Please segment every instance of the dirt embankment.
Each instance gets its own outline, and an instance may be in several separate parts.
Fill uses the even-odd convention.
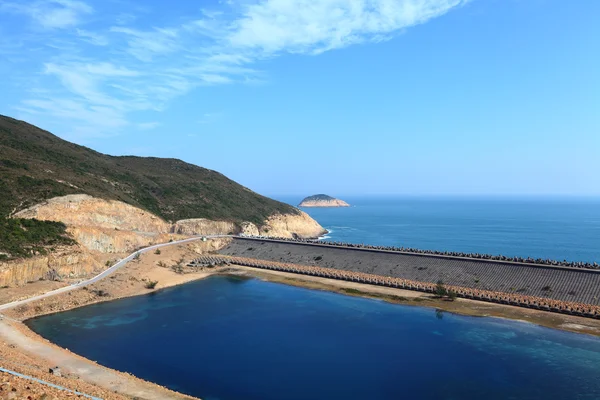
[[[18,320],[24,320],[35,316],[67,310],[85,305],[148,293],[152,291],[184,283],[207,276],[213,271],[207,269],[189,268],[185,265],[201,254],[214,251],[228,243],[231,239],[224,238],[210,240],[205,242],[201,241],[164,247],[157,251],[143,254],[113,274],[91,285],[56,296],[50,297],[8,310],[4,314],[11,318]]]

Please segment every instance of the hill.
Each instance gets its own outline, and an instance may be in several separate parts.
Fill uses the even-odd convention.
[[[60,232],[60,224],[51,226],[40,222],[39,227],[25,226],[18,220],[7,221],[7,217],[18,211],[50,198],[72,194],[87,194],[98,198],[121,201],[146,210],[169,221],[191,218],[203,218],[238,222],[247,221],[260,225],[270,216],[277,214],[296,214],[299,210],[286,204],[264,197],[233,181],[218,172],[189,164],[177,159],[149,158],[126,156],[119,157],[102,154],[91,149],[68,142],[46,131],[25,122],[0,115],[0,217],[2,226],[9,226],[12,233],[3,232],[0,236],[0,253],[21,254],[19,246],[36,242],[56,244],[69,241]],[[6,251],[7,242],[13,250]],[[39,237],[34,234],[38,229],[41,233]]]

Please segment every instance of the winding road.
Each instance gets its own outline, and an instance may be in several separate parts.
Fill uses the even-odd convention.
[[[16,307],[22,305],[45,298],[53,296],[83,287],[94,283],[112,274],[135,258],[137,254],[142,254],[149,251],[164,247],[200,240],[204,238],[209,239],[228,237],[232,235],[207,235],[205,236],[199,236],[181,240],[153,245],[139,250],[131,254],[127,257],[119,261],[115,264],[94,277],[88,280],[83,281],[42,294],[25,299],[12,302],[0,305],[0,312],[4,310]]]

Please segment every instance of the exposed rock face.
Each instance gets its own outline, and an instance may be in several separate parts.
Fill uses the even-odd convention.
[[[318,223],[305,213],[300,211],[296,214],[276,214],[270,217],[259,227],[250,222],[235,223],[227,221],[214,221],[202,218],[181,220],[172,225],[150,213],[122,202],[104,200],[85,195],[70,195],[52,199],[16,213],[14,217],[60,221],[68,225],[68,230],[79,243],[91,250],[107,253],[116,253],[132,251],[138,247],[155,243],[161,238],[168,240],[165,234],[194,235],[237,234],[260,235],[282,237],[292,237],[315,238],[326,232]]]
[[[278,214],[270,217],[260,229],[260,234],[266,236],[292,238],[290,237],[311,238],[316,238],[328,232],[306,213],[301,212],[297,215],[285,214]]]
[[[194,235],[222,235],[243,233],[249,235],[261,235],[265,236],[315,238],[326,232],[318,223],[305,213],[293,214],[277,214],[270,217],[259,227],[249,222],[235,223],[227,221],[215,221],[204,219],[187,219],[171,224],[148,212],[119,201],[109,201],[85,195],[71,195],[52,199],[16,213],[14,217],[59,221],[65,223],[69,232],[79,245],[57,250],[46,256],[37,256],[29,259],[8,261],[0,264],[0,286],[14,286],[41,279],[52,279],[57,275],[61,277],[84,277],[105,267],[98,260],[103,253],[119,254],[130,253],[138,248]],[[204,251],[217,250],[223,243],[216,241],[197,243],[198,249]]]
[[[178,221],[172,226],[171,231],[173,233],[188,235],[202,235],[235,234],[239,232],[240,228],[234,223],[226,221],[215,221],[201,218],[199,219],[187,219]]]
[[[307,197],[299,204],[299,207],[349,207],[349,204],[342,200],[331,197],[327,195],[321,194],[317,194],[319,195],[315,195]]]
[[[177,240],[185,237],[182,235],[176,235],[161,233],[112,230],[108,229],[96,228],[88,226],[82,226],[80,227],[69,227],[67,230],[74,238],[78,243],[90,250],[102,253],[129,253],[138,248],[150,245],[169,241],[170,239]]]
[[[0,262],[0,287],[7,286],[17,286],[41,279],[72,278],[83,277],[88,275],[95,271],[99,271],[104,267],[87,252],[79,246],[68,246],[56,250],[50,254],[21,260],[17,260],[6,262]]]
[[[192,249],[195,253],[200,254],[204,254],[217,251],[225,247],[231,243],[232,239],[230,238],[215,238],[210,240],[204,241],[194,241],[187,244],[188,248]]]
[[[241,234],[251,236],[256,236],[260,235],[260,233],[256,225],[250,222],[244,222],[242,223],[241,224]]]
[[[170,229],[170,224],[150,213],[122,202],[99,199],[88,195],[70,195],[54,198],[19,212],[13,215],[18,218],[35,218],[41,220],[49,220],[60,221],[69,226],[91,226],[97,228],[113,229],[144,232],[167,233]]]

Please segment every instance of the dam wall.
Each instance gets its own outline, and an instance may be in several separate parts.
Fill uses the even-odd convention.
[[[569,268],[472,259],[432,256],[420,254],[409,254],[368,249],[350,248],[272,240],[265,240],[242,238],[235,238],[228,246],[220,250],[220,254],[232,256],[287,263],[328,268],[424,282],[435,283],[441,280],[447,285],[480,290],[515,294],[587,304],[600,305],[600,272],[596,270]]]
[[[437,284],[426,282],[421,282],[399,278],[381,276],[359,272],[345,271],[328,268],[309,266],[239,257],[218,255],[204,255],[189,263],[189,267],[200,267],[232,264],[249,267],[318,277],[387,287],[435,294],[437,290]],[[458,297],[475,300],[559,313],[596,319],[600,319],[600,306],[568,301],[564,301],[512,293],[507,293],[460,287],[449,285],[444,288]]]

